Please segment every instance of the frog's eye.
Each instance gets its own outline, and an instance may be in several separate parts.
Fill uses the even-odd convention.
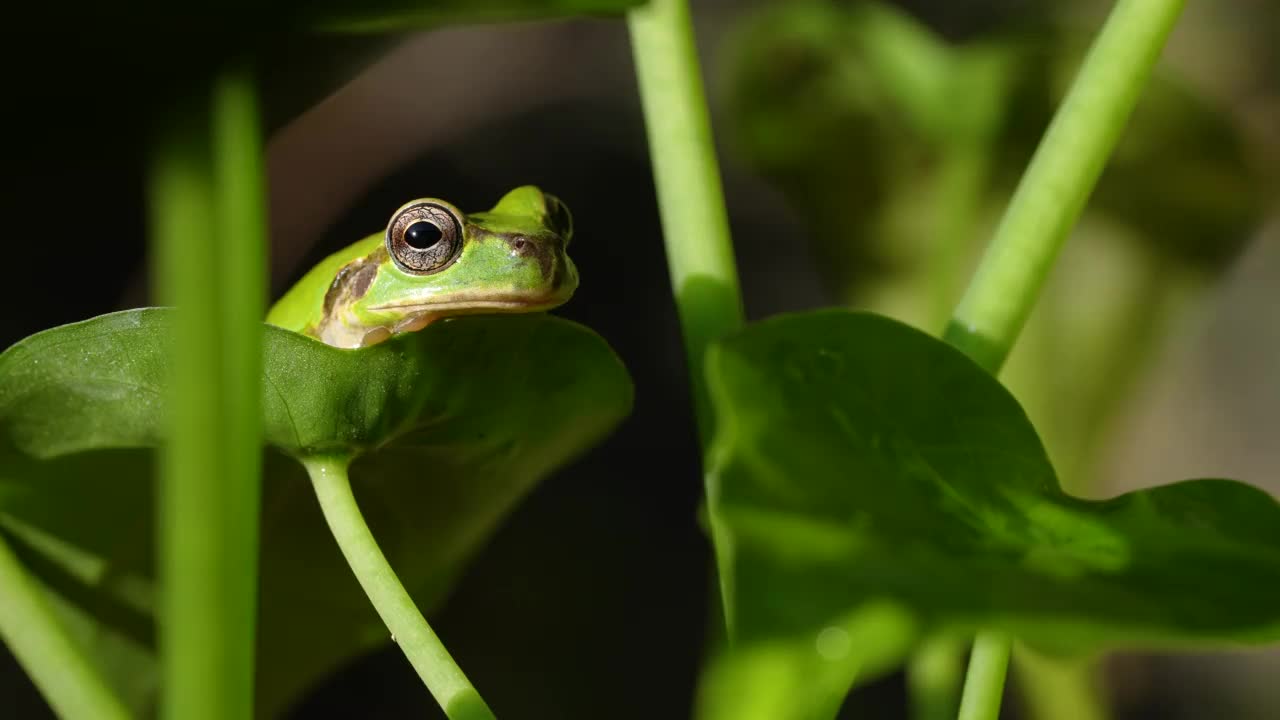
[[[411,274],[422,275],[438,272],[448,266],[458,257],[462,244],[461,222],[454,211],[441,205],[432,203],[419,203],[404,207],[393,217],[387,228],[386,245],[389,254],[400,269]]]

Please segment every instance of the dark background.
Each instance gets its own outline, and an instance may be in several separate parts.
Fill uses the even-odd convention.
[[[562,197],[573,211],[577,230],[571,252],[583,275],[580,290],[558,313],[594,328],[618,350],[638,388],[634,413],[608,441],[546,481],[524,501],[476,559],[433,624],[500,718],[687,718],[703,649],[709,585],[709,548],[697,521],[700,474],[682,347],[670,291],[625,25],[619,20],[579,20],[458,28],[379,40],[319,39],[245,32],[239,26],[166,17],[95,16],[86,10],[6,50],[15,71],[4,102],[8,134],[4,302],[2,347],[40,329],[148,302],[144,190],[146,111],[166,112],[184,84],[199,82],[200,61],[214,48],[265,42],[264,90],[270,128],[271,300],[328,252],[383,227],[390,212],[410,197],[439,195],[470,211],[487,208],[510,187],[532,182]],[[821,282],[802,224],[775,190],[722,148],[726,193],[749,317],[837,303]],[[1240,659],[1127,656],[1112,663],[1108,676],[1120,718],[1249,717],[1237,698],[1266,691],[1258,680],[1277,664],[1273,652]],[[1280,403],[1260,418],[1230,399],[1256,382],[1279,384],[1276,335],[1214,324],[1211,318],[1184,333],[1182,363],[1164,368],[1164,388],[1218,393],[1229,399],[1206,411],[1236,436],[1274,429]],[[295,707],[292,718],[442,716],[398,652],[392,647],[354,662]],[[904,4],[952,38],[1020,19],[1034,4],[1011,2],[916,2]],[[1234,282],[1259,323],[1275,325],[1276,233],[1260,234]],[[714,123],[720,120],[716,50],[724,31],[752,2],[695,2]],[[10,656],[0,656],[0,717],[42,718],[50,713]],[[905,718],[903,678],[896,674],[861,690],[849,701],[848,718]],[[1209,337],[1217,358],[1240,356],[1274,370],[1241,380],[1193,358]],[[1275,478],[1280,461],[1271,442],[1227,458]],[[1148,431],[1176,444],[1179,430],[1207,447],[1198,462],[1215,463],[1214,443],[1176,422]],[[1132,433],[1119,466],[1144,465],[1161,451]],[[1135,425],[1169,420],[1151,392],[1130,420]]]

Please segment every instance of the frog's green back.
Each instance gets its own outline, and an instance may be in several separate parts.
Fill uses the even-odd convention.
[[[307,327],[317,325],[323,316],[325,296],[341,268],[356,259],[368,255],[383,246],[384,234],[374,234],[333,253],[317,264],[297,283],[292,287],[272,306],[267,315],[266,322],[295,332],[304,332]]]

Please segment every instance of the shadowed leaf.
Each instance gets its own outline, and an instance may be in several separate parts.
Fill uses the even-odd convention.
[[[297,458],[320,453],[357,456],[350,473],[363,511],[390,562],[419,604],[429,607],[443,596],[455,574],[519,499],[541,479],[603,439],[630,410],[633,389],[624,367],[601,337],[570,321],[541,315],[459,317],[363,350],[340,350],[272,326],[264,326],[265,370],[262,392],[267,449],[263,503],[258,685],[260,711],[270,716],[344,660],[390,641],[331,537]],[[0,361],[0,527],[21,549],[33,571],[52,591],[80,639],[134,706],[145,710],[153,700],[152,451],[164,426],[163,380],[169,309],[142,309],[111,314],[38,333],[6,350]]]

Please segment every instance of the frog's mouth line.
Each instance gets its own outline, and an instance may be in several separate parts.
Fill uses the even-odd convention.
[[[506,310],[533,311],[552,308],[562,304],[568,300],[572,293],[549,293],[549,294],[530,297],[515,296],[492,298],[481,300],[453,299],[448,301],[407,304],[389,304],[373,306],[369,309],[376,311],[390,311],[439,314],[461,311]]]
[[[382,332],[398,333],[417,331],[436,321],[458,316],[492,313],[519,314],[549,310],[562,304],[568,299],[571,293],[564,293],[525,298],[493,298],[477,301],[456,300],[445,302],[395,306],[389,305],[384,307],[398,309],[406,317],[389,328],[383,327]]]
[[[456,296],[447,301],[370,306],[369,310],[386,312],[393,311],[401,316],[399,320],[386,324],[360,324],[349,326],[340,320],[324,324],[317,335],[323,342],[338,347],[366,347],[383,341],[396,334],[417,331],[436,321],[458,316],[491,313],[529,313],[549,310],[566,302],[574,292],[571,287],[560,291],[538,295],[513,295],[472,299]]]

